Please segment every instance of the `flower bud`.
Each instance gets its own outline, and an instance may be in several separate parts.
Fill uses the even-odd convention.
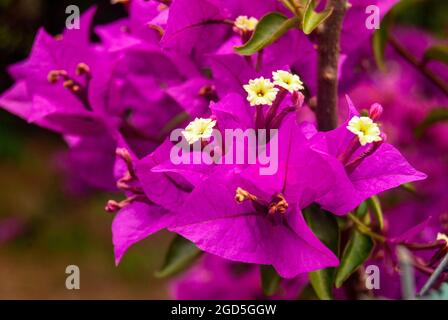
[[[292,102],[295,107],[299,108],[303,105],[304,99],[305,98],[303,94],[301,92],[297,91],[294,91],[291,97]]]
[[[373,120],[375,121],[379,119],[381,116],[383,112],[383,108],[380,104],[376,103],[373,103],[369,110],[369,117]]]

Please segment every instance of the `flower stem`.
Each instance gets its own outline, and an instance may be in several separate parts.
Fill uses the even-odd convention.
[[[353,214],[349,212],[348,217],[348,218],[354,222],[358,230],[359,231],[364,234],[368,235],[374,239],[379,241],[383,243],[386,242],[386,238],[384,236],[372,231],[370,227],[366,225]]]
[[[410,53],[400,44],[396,38],[389,34],[388,40],[397,53],[401,56],[416,68],[448,96],[448,84],[444,80],[427,68],[424,61],[420,61],[414,56]]]
[[[334,8],[332,15],[318,28],[318,77],[317,108],[316,112],[319,131],[328,131],[336,128],[337,124],[338,79],[338,66],[340,46],[340,35],[344,16],[346,9],[346,0],[328,0],[327,5]]]

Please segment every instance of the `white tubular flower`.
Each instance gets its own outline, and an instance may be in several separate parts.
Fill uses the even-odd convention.
[[[382,140],[381,136],[381,132],[377,123],[373,122],[371,118],[363,116],[359,117],[355,115],[349,122],[347,128],[348,130],[358,136],[360,144],[363,146],[370,143]]]
[[[189,144],[192,144],[201,139],[209,139],[212,135],[214,126],[216,125],[216,121],[209,118],[196,118],[194,121],[190,122],[186,128],[181,132],[186,139]]]
[[[274,84],[270,80],[263,77],[250,80],[249,83],[243,86],[245,90],[248,94],[247,99],[250,103],[251,106],[262,105],[271,105],[276,98],[278,92],[278,88],[275,88]]]
[[[254,17],[248,17],[243,15],[237,17],[234,23],[235,27],[243,31],[254,31],[258,23],[258,19],[257,19]]]
[[[277,71],[272,73],[274,81],[274,84],[279,86],[287,90],[291,93],[299,91],[304,89],[303,84],[299,76],[283,70],[279,70]]]

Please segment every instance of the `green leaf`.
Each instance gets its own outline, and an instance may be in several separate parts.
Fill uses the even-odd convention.
[[[296,14],[296,10],[294,6],[291,1],[292,0],[279,0],[285,7],[286,8],[292,12],[294,14]]]
[[[435,60],[448,64],[448,45],[436,45],[427,49],[424,55],[424,60]]]
[[[384,59],[385,50],[387,43],[389,35],[389,31],[395,17],[391,14],[386,14],[382,21],[379,29],[374,32],[372,39],[372,46],[375,60],[378,67],[382,72],[386,70]]]
[[[162,138],[169,134],[169,133],[175,129],[181,124],[190,118],[190,114],[188,112],[184,111],[183,111],[174,116],[172,119],[170,119],[160,131],[158,135],[158,137]]]
[[[332,290],[334,279],[334,268],[327,268],[319,270],[312,272],[310,272],[309,275],[310,282],[317,296],[322,300],[332,300],[333,298]]]
[[[316,205],[311,205],[303,210],[303,214],[305,219],[307,223],[314,233],[323,243],[325,245],[337,255],[339,250],[339,231],[338,224],[334,215],[327,211],[323,210]]]
[[[341,287],[343,283],[347,280],[350,275],[357,270],[368,257],[369,257],[374,245],[374,243],[370,236],[364,234],[355,229],[354,229],[342,256],[340,265],[336,272],[336,277],[335,284],[337,288]]]
[[[384,221],[382,209],[380,201],[378,197],[376,196],[372,196],[372,197],[366,200],[367,205],[370,210],[374,215],[381,231],[384,229]]]
[[[251,55],[261,50],[267,46],[273,43],[289,30],[298,24],[298,17],[288,18],[282,14],[275,12],[271,12],[262,17],[260,21],[259,21],[255,30],[248,42],[241,46],[235,47],[234,49],[238,54],[245,55]]]
[[[302,290],[299,295],[297,299],[300,300],[318,300],[319,298],[316,294],[316,293],[312,285],[311,284],[307,284]]]
[[[333,7],[326,8],[326,9],[320,12],[315,12],[316,4],[316,0],[309,0],[306,6],[304,11],[304,15],[302,21],[302,28],[303,32],[307,35],[311,33],[331,15],[333,11]]]
[[[437,123],[442,122],[448,121],[448,107],[441,107],[433,109],[429,112],[423,122],[419,124],[417,128],[415,129],[415,133],[417,137],[421,137],[428,128]]]
[[[261,265],[260,268],[261,280],[263,291],[266,296],[271,296],[277,292],[281,279],[281,278],[277,273],[274,268],[270,265]]]
[[[416,189],[415,185],[411,182],[407,183],[405,183],[399,186],[402,188],[402,189],[410,193],[414,194],[416,193]]]
[[[356,212],[355,213],[358,218],[362,218],[367,214],[368,210],[368,206],[366,202],[367,201],[365,201],[361,203],[356,210]]]
[[[321,209],[316,204],[304,209],[304,217],[310,227],[317,237],[330,249],[338,256],[339,251],[339,246],[340,234],[338,224],[336,218],[332,214]],[[309,273],[310,282],[316,294],[320,299],[325,300],[332,299],[332,291],[334,276],[334,268],[326,268]]]
[[[177,235],[171,243],[167,253],[165,259],[163,266],[160,270],[156,272],[155,276],[159,278],[163,278],[172,276],[177,274],[183,271],[193,264],[193,263],[202,253],[194,244],[182,237]]]

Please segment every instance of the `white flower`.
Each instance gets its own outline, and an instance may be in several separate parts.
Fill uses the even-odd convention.
[[[303,82],[301,81],[299,76],[283,70],[278,70],[278,71],[271,73],[273,74],[274,84],[279,86],[287,90],[291,93],[299,91],[303,89],[304,89],[303,84]]]
[[[242,16],[238,16],[235,21],[234,23],[235,27],[243,31],[254,31],[258,23],[258,21],[256,18],[252,17]]]
[[[211,137],[213,132],[213,129],[216,124],[216,120],[213,120],[209,118],[196,118],[194,121],[190,122],[186,128],[182,132],[188,143],[192,144],[201,139],[207,139]]]
[[[247,99],[250,103],[251,106],[262,105],[271,105],[276,98],[278,92],[278,88],[275,88],[274,84],[270,80],[263,77],[250,80],[249,83],[243,86],[245,90],[248,94]]]
[[[381,132],[377,123],[373,122],[371,118],[363,116],[359,117],[355,115],[349,122],[347,128],[348,130],[358,136],[360,144],[363,146],[370,143],[382,140],[381,136]]]

